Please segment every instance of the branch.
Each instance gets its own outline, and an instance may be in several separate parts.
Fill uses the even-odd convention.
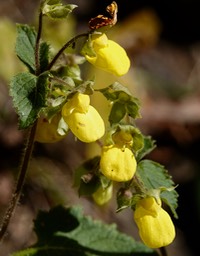
[[[88,37],[88,36],[90,32],[88,33],[84,33],[76,36],[66,43],[58,52],[54,57],[50,63],[49,64],[47,68],[47,70],[51,70],[51,69],[54,65],[60,56],[64,51],[66,49],[71,45],[73,45],[76,41],[78,39],[84,37]]]

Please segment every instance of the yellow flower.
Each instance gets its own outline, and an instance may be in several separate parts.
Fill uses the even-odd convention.
[[[58,127],[60,120],[61,116],[60,115],[56,115],[51,119],[53,120],[48,121],[47,119],[42,117],[38,119],[38,122],[36,131],[35,140],[42,143],[53,143],[58,141],[62,139],[66,136],[66,133],[63,133],[63,135],[59,134],[58,131]]]
[[[133,176],[135,173],[137,164],[134,156],[132,152],[129,148],[125,147],[121,147],[117,145],[111,145],[109,146],[105,146],[102,148],[102,152],[101,156],[100,165],[101,172],[108,178],[111,180],[121,182],[127,181],[133,178]]]
[[[82,141],[88,143],[93,142],[99,139],[104,135],[105,131],[105,126],[103,120],[95,108],[90,105],[90,99],[88,95],[85,95],[80,93],[76,93],[63,107],[62,110],[62,114],[63,118],[67,124],[68,126],[77,138]]]
[[[136,206],[136,209],[134,213],[134,218],[139,230],[139,233],[142,240],[148,247],[153,248],[158,248],[169,245],[174,240],[175,236],[175,230],[174,225],[169,215],[161,206],[161,202],[156,202],[155,198],[151,197],[149,197],[139,201]]]
[[[113,189],[113,185],[111,182],[111,185],[110,185],[104,189],[101,185],[92,195],[95,202],[99,205],[103,205],[107,203],[112,197]]]
[[[112,40],[108,40],[107,36],[105,34],[101,34],[100,36],[95,35],[92,39],[92,46],[96,56],[90,56],[86,54],[85,56],[88,61],[96,67],[113,74],[119,76],[121,76],[127,73],[130,67],[130,61],[127,55],[125,50],[118,44]]]

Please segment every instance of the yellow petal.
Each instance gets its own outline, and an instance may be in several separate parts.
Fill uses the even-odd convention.
[[[72,113],[69,115],[63,115],[63,117],[65,121],[71,130],[78,139],[84,142],[88,143],[93,142],[99,139],[103,136],[105,132],[105,128],[103,120],[95,108],[89,105],[87,113],[83,113],[74,109]]]
[[[85,56],[88,61],[89,62],[98,68],[111,73],[118,76],[121,76],[127,73],[130,67],[130,61],[127,55],[125,50],[118,44],[112,40],[108,40],[106,41],[105,37],[105,33],[99,37],[98,38],[93,40],[93,47],[96,54],[96,55],[97,56],[93,57],[87,55]]]
[[[90,97],[88,95],[79,93],[76,93],[63,107],[62,111],[62,115],[65,116],[70,115],[74,109],[75,109],[80,112],[84,113],[88,111],[88,109],[90,102]]]
[[[104,146],[102,150],[101,158],[100,163],[101,172],[108,178],[111,180],[121,182],[130,180],[133,176],[136,170],[136,161],[134,156],[132,152],[129,148],[122,148],[115,145],[110,145],[112,146]]]
[[[139,230],[139,233],[142,240],[148,247],[153,248],[158,248],[169,245],[174,239],[175,237],[175,230],[174,225],[169,215],[156,201],[152,196],[148,198],[143,199],[137,203],[136,209],[134,213],[134,218]]]

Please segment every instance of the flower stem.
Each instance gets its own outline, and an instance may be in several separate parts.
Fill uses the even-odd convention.
[[[158,250],[160,250],[161,256],[167,256],[167,252],[165,247],[162,247]]]
[[[31,128],[29,128],[29,129],[27,137],[25,152],[23,157],[22,164],[20,169],[19,174],[16,185],[15,189],[8,207],[5,214],[4,215],[2,223],[0,230],[0,241],[2,240],[6,232],[8,225],[13,214],[20,197],[25,179],[29,162],[32,152],[34,141],[35,133],[37,125],[37,120]]]
[[[39,20],[38,29],[36,41],[35,52],[35,74],[38,75],[40,74],[40,63],[39,56],[40,58],[39,53],[40,41],[42,30],[42,19],[43,15],[41,11],[39,14]]]
[[[54,65],[60,56],[64,51],[66,49],[71,45],[73,45],[76,41],[78,39],[83,37],[87,37],[88,36],[90,32],[86,33],[80,34],[76,36],[69,41],[65,44],[63,46],[54,57],[50,63],[49,64],[47,68],[47,70],[51,70],[51,69]]]

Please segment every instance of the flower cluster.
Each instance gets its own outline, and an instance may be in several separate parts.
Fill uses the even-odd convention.
[[[97,204],[102,205],[106,203],[111,199],[113,192],[113,182],[129,182],[130,185],[133,181],[138,165],[136,160],[137,152],[142,148],[141,143],[141,135],[133,125],[129,125],[119,124],[126,112],[133,118],[139,117],[137,101],[125,89],[114,87],[108,89],[104,96],[108,96],[109,100],[114,101],[113,108],[117,113],[112,119],[115,124],[115,117],[119,126],[113,129],[111,121],[111,139],[104,144],[101,148],[101,153],[98,164],[98,174],[90,172],[88,177],[96,177],[98,180],[98,186],[95,184],[95,189],[90,193]],[[67,94],[64,102],[62,102],[60,111],[49,121],[45,118],[39,118],[35,139],[40,142],[55,142],[65,137],[69,129],[81,141],[87,143],[95,142],[103,137],[105,133],[105,125],[103,120],[95,108],[90,103],[90,97],[84,89],[80,90],[73,90]],[[172,221],[168,213],[162,208],[160,199],[156,199],[152,196],[146,195],[138,184],[136,194],[142,199],[134,201],[137,203],[131,203],[132,198],[129,196],[128,201],[128,205],[134,209],[134,219],[138,227],[140,236],[144,244],[151,248],[157,248],[165,246],[171,243],[175,236],[175,229]],[[121,76],[127,73],[130,67],[130,61],[124,49],[118,44],[113,41],[108,39],[106,34],[97,32],[89,35],[82,53],[87,61],[96,67],[117,76]],[[102,175],[106,180],[106,185],[100,182]],[[111,95],[112,90],[116,90],[116,94]],[[59,131],[59,127],[62,127],[61,131]],[[62,122],[66,123],[64,127]]]

